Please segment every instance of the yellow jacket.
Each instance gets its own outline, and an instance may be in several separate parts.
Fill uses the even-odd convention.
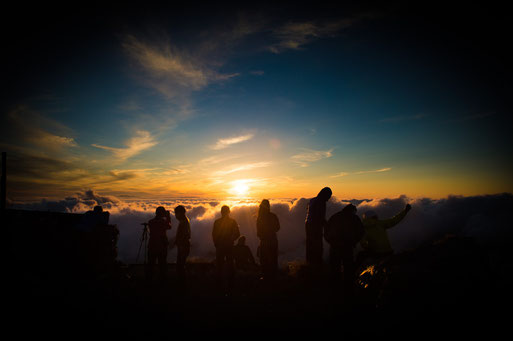
[[[365,231],[365,235],[361,241],[361,244],[364,249],[372,254],[383,254],[394,253],[390,243],[387,232],[386,230],[396,225],[405,217],[407,210],[405,209],[395,216],[389,219],[380,220],[373,218],[364,219],[362,221]]]

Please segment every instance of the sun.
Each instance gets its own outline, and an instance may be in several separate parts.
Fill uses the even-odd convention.
[[[243,196],[248,194],[249,188],[249,187],[245,182],[241,181],[236,181],[238,182],[234,182],[234,184],[232,188],[231,187],[231,192],[237,195],[238,196]]]

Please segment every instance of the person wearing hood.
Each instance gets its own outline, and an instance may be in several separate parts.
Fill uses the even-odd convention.
[[[316,197],[311,199],[308,204],[305,226],[306,234],[306,260],[308,264],[315,265],[322,265],[323,247],[323,230],[327,224],[325,216],[326,214],[326,204],[332,195],[332,190],[328,187],[324,187]]]
[[[348,204],[340,211],[330,217],[324,236],[326,240],[330,245],[330,266],[333,278],[337,280],[340,276],[341,264],[343,267],[343,281],[346,292],[351,293],[356,269],[353,252],[356,245],[364,235],[364,228],[360,218],[356,215],[357,209],[353,204]]]
[[[374,258],[382,258],[394,253],[389,240],[387,230],[397,225],[406,215],[411,210],[411,205],[407,204],[405,208],[399,213],[393,217],[388,219],[379,219],[375,211],[368,211],[363,214],[363,223],[365,231],[365,235],[361,242],[361,245],[366,254]]]

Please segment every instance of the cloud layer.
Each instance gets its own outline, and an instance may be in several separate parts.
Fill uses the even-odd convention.
[[[411,200],[404,196],[393,198],[357,200],[341,200],[333,197],[327,204],[327,218],[350,202],[358,206],[358,215],[371,209],[377,213],[380,218],[389,218],[401,211],[409,201],[413,208],[403,221],[388,232],[394,251],[399,252],[439,239],[448,234],[475,238],[481,245],[491,250],[499,243],[504,243],[513,236],[509,217],[513,209],[513,194],[500,194],[495,195],[466,197],[452,196],[438,200],[423,198]],[[141,224],[153,217],[155,208],[161,205],[172,211],[178,204],[184,205],[191,221],[192,237],[191,258],[214,259],[215,251],[211,239],[211,230],[215,219],[219,217],[221,204],[229,204],[232,208],[232,216],[239,224],[241,233],[247,237],[247,243],[255,253],[258,243],[256,232],[256,220],[258,208],[258,202],[250,200],[237,203],[223,202],[210,199],[184,198],[161,201],[124,201],[111,196],[102,196],[90,190],[59,201],[44,201],[28,204],[12,204],[12,207],[37,210],[48,210],[64,212],[83,212],[99,204],[111,212],[111,223],[117,224],[121,232],[119,243],[119,254],[122,261],[132,264],[136,258],[141,230]],[[309,199],[302,198],[290,200],[271,200],[273,212],[277,214],[281,224],[281,229],[278,234],[281,262],[303,260],[305,253],[305,243],[304,220]],[[173,219],[172,223],[174,227],[169,234],[171,240],[176,232],[177,221]],[[171,250],[168,261],[175,261],[176,250]]]

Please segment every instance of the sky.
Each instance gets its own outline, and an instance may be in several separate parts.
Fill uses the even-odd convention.
[[[336,7],[317,4],[306,7],[287,5],[230,6],[219,4],[157,7],[150,4],[73,8],[46,5],[8,8],[12,21],[1,23],[6,46],[2,71],[6,87],[1,96],[0,148],[8,154],[8,197],[11,202],[61,198],[89,190],[123,199],[206,198],[298,198],[315,196],[322,187],[329,186],[338,198],[444,197],[494,194],[513,191],[511,84],[511,54],[507,49],[512,24],[502,6],[488,1],[485,6],[440,6],[433,2],[420,3],[414,8],[405,1],[369,6],[341,2]]]

